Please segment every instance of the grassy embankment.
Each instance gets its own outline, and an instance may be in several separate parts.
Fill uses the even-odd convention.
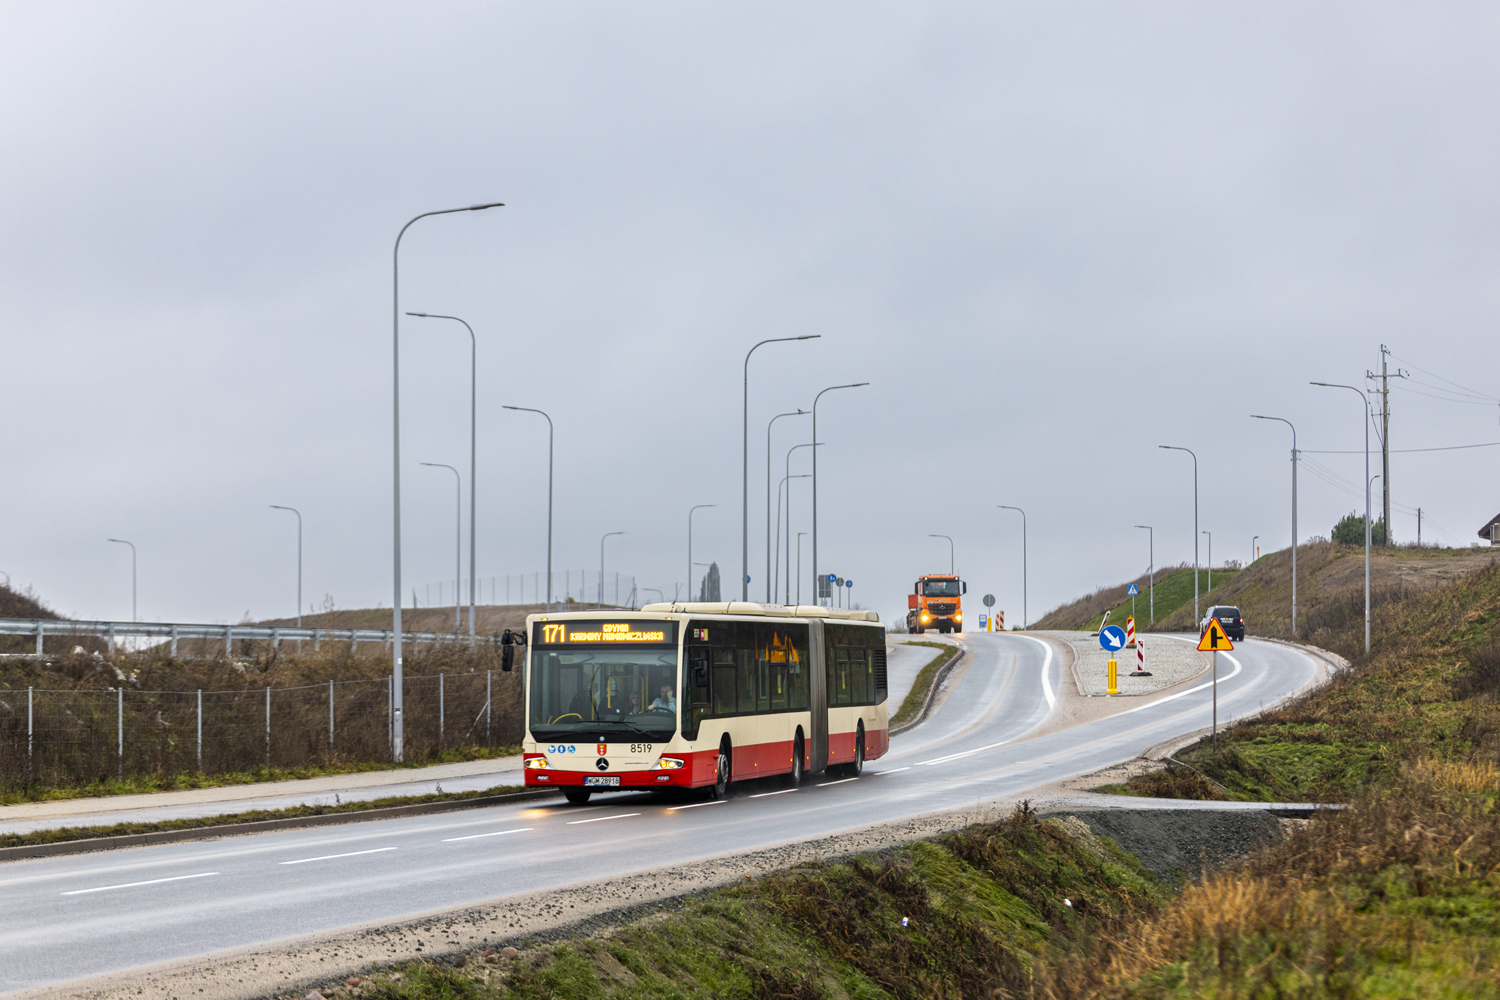
[[[940,670],[959,652],[958,646],[947,643],[914,641],[903,644],[925,646],[939,650],[938,655],[926,665],[919,672],[898,710],[889,720],[889,728],[897,728],[913,720],[921,710]]]
[[[1106,609],[1110,612],[1110,623],[1124,628],[1127,617],[1132,616],[1132,602],[1138,631],[1161,630],[1182,611],[1191,619],[1194,587],[1194,570],[1190,566],[1161,570],[1155,579],[1155,622],[1152,618],[1151,582],[1146,575],[1137,580],[1105,588],[1050,612],[1031,627],[1035,630],[1069,630],[1098,631]],[[1215,569],[1212,575],[1213,589],[1208,588],[1209,576],[1205,568],[1199,568],[1199,610],[1219,602],[1219,598],[1243,571],[1235,569]],[[1140,592],[1133,602],[1126,592],[1130,582],[1136,583]]]
[[[441,962],[414,962],[380,972],[353,988],[341,985],[324,993],[410,1000],[478,1000],[482,998],[764,998],[1003,997],[1028,995],[1043,954],[1065,952],[1133,912],[1155,912],[1167,894],[1130,856],[1088,834],[1082,825],[1040,821],[1021,808],[1007,822],[978,826],[881,855],[799,867],[686,901],[681,909],[636,923],[609,935],[524,951],[512,960],[484,952]]]

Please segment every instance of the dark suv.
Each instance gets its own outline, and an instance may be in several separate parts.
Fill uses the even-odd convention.
[[[1245,622],[1239,607],[1227,606],[1214,606],[1209,608],[1200,624],[1200,630],[1207,628],[1209,618],[1217,618],[1227,634],[1232,641],[1243,641],[1245,637]]]

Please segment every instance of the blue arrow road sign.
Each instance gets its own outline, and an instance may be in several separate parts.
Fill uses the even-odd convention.
[[[1128,586],[1127,596],[1136,596],[1138,593],[1138,585],[1132,584]]]
[[[832,583],[837,580],[837,573],[830,573],[827,577],[828,582]]]
[[[1117,626],[1108,626],[1099,633],[1099,641],[1102,648],[1107,651],[1116,651],[1125,648],[1126,636],[1124,630]]]

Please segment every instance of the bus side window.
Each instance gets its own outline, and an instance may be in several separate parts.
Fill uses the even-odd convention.
[[[757,711],[756,696],[756,662],[754,649],[743,646],[736,650],[738,663],[737,668],[739,684],[738,709],[739,714],[749,714]]]
[[[737,714],[737,691],[734,648],[715,646],[713,650],[712,683],[713,689],[713,713],[715,717],[727,717]]]

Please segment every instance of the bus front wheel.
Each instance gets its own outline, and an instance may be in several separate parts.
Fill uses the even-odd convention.
[[[586,804],[589,800],[591,793],[588,789],[580,788],[565,788],[564,791],[566,799],[569,803],[576,804]]]
[[[802,783],[804,775],[804,742],[802,733],[799,729],[794,740],[792,766],[789,781],[790,786],[794,788],[799,787]]]
[[[710,797],[714,799],[726,799],[730,783],[731,769],[731,744],[726,736],[721,744],[717,760],[715,782],[710,791]]]

